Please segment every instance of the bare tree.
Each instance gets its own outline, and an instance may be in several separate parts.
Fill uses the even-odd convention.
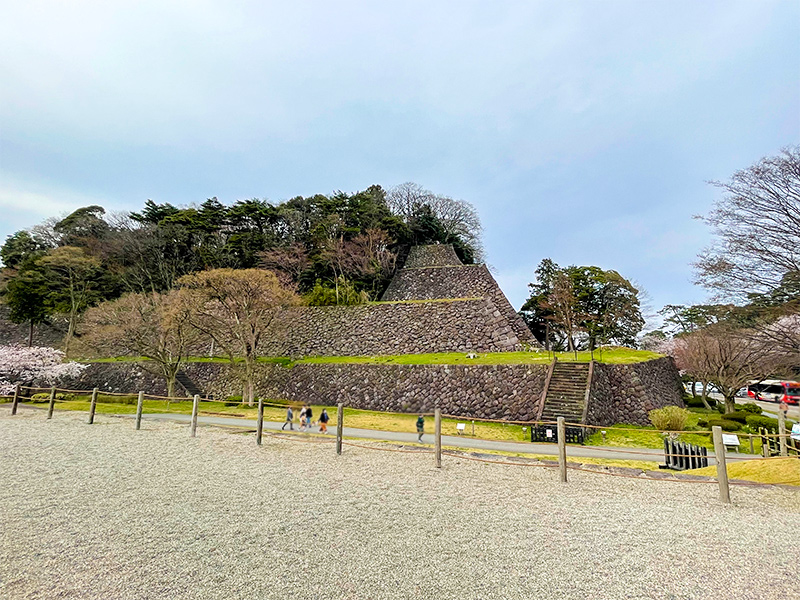
[[[698,217],[712,227],[717,241],[703,252],[695,264],[698,282],[707,287],[743,299],[748,292],[767,292],[778,288],[786,276],[800,273],[800,146],[786,147],[778,156],[766,157],[747,169],[736,172],[728,182],[710,182],[725,192],[708,215]]]
[[[282,308],[300,303],[299,296],[283,287],[271,271],[256,269],[214,269],[184,276],[179,281],[188,297],[191,322],[199,330],[213,339],[234,364],[238,358],[243,358],[245,369],[244,381],[249,404],[253,405],[255,367],[265,336]]]
[[[296,286],[301,274],[311,266],[311,262],[308,251],[304,245],[299,243],[294,243],[287,246],[274,248],[264,251],[259,254],[260,264],[263,268],[274,272],[283,285],[288,287],[292,286]]]
[[[755,331],[735,328],[726,324],[716,324],[676,339],[674,354],[679,367],[692,374],[702,381],[708,381],[717,387],[725,398],[726,412],[735,412],[735,397],[738,390],[747,385],[749,381],[762,378],[773,374],[785,365],[785,355],[775,351],[759,337]]]
[[[191,326],[189,306],[184,295],[176,290],[166,293],[128,294],[116,300],[105,302],[87,311],[82,327],[83,333],[80,341],[105,357],[127,354],[149,359],[141,365],[147,370],[152,370],[166,380],[167,396],[173,396],[176,375],[186,360],[191,349],[199,339],[199,331]]]

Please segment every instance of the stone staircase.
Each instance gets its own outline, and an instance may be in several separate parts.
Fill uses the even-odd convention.
[[[176,374],[176,381],[185,389],[188,396],[198,395],[205,398],[205,394],[183,370],[179,370]]]
[[[590,384],[590,363],[576,363],[556,362],[553,368],[552,375],[544,392],[544,405],[540,417],[541,421],[554,421],[559,417],[564,417],[567,422],[576,423],[582,423],[584,416],[586,389]]]

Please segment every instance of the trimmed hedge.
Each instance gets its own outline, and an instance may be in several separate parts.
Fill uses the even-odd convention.
[[[744,403],[739,410],[757,415],[761,415],[763,411],[761,407],[756,404],[752,402]]]
[[[743,411],[735,411],[737,412],[723,414],[722,418],[725,420],[735,421],[743,425],[747,422],[747,418],[753,414]]]
[[[707,422],[709,427],[720,426],[723,431],[737,431],[741,429],[742,425],[738,422],[725,419],[711,419]]]

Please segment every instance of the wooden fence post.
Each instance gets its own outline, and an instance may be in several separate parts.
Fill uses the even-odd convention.
[[[750,454],[754,454],[753,435],[754,434],[748,434],[749,440],[749,442]]]
[[[788,456],[787,449],[786,432],[785,415],[783,410],[779,410],[778,419],[779,446],[781,456]]]
[[[56,389],[54,385],[51,389],[47,418],[48,419],[52,419],[53,414],[54,410]]]
[[[720,496],[720,500],[724,503],[731,503],[730,496],[726,462],[725,449],[722,438],[722,430],[720,426],[712,426],[717,472],[717,476],[719,484]]]
[[[139,390],[137,399],[136,422],[136,430],[140,430],[142,417],[143,403],[144,392]]]
[[[343,403],[338,403],[337,412],[337,426],[336,451],[338,455],[342,455],[342,447],[343,425]]]
[[[560,478],[560,482],[567,482],[567,471],[566,448],[566,442],[565,421],[564,417],[557,417],[557,429],[558,455]]]
[[[89,412],[88,424],[93,424],[96,409],[96,405],[98,396],[98,388],[94,387],[92,393]]]
[[[258,410],[257,431],[257,435],[256,440],[258,446],[262,445],[263,421],[264,411],[263,398],[259,397],[258,402]]]
[[[197,422],[198,418],[199,402],[200,398],[199,395],[194,395],[193,401],[193,405],[191,423],[191,437],[196,437]]]
[[[12,402],[11,415],[16,415],[19,401],[20,389],[20,385],[21,384],[17,383],[14,390],[13,398]]]
[[[441,442],[441,409],[436,407],[435,412],[435,447],[436,467],[441,468],[442,445]]]

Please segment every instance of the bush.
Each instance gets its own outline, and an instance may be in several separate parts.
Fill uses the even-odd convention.
[[[751,416],[751,413],[746,412],[742,411],[736,411],[732,413],[725,413],[722,418],[728,420],[735,421],[744,425],[748,416]]]
[[[663,408],[653,410],[648,413],[651,422],[658,430],[665,431],[678,431],[685,430],[690,414],[688,410],[674,406],[668,406]]]
[[[756,415],[762,415],[762,408],[754,403],[750,402],[742,405],[740,409],[742,411]]]
[[[46,393],[41,393],[33,394],[31,398],[31,402],[36,403],[49,403],[50,393],[48,392]],[[58,401],[66,401],[75,399],[75,395],[57,392],[54,398]]]
[[[778,432],[778,419],[759,415],[750,415],[746,417],[746,422],[749,427],[755,431],[759,428],[764,428],[772,432]]]
[[[731,432],[732,431],[737,431],[741,429],[742,425],[738,422],[725,419],[710,419],[708,422],[709,427],[720,426],[724,432],[725,431]]]
[[[690,396],[683,399],[689,408],[706,408],[702,401],[700,397],[694,398]],[[707,398],[707,402],[712,409],[717,406],[717,401],[711,398]]]
[[[239,406],[243,400],[243,396],[230,396],[226,398],[226,403],[225,401],[224,406]]]
[[[698,422],[698,426],[703,428],[708,427],[708,420],[704,419],[699,419]]]

